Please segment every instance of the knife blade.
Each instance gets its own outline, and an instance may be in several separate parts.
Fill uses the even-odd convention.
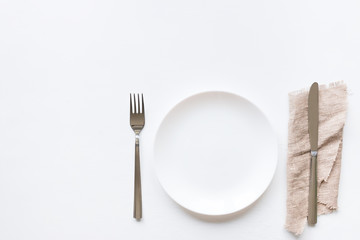
[[[318,143],[318,136],[319,114],[319,90],[318,83],[314,82],[310,89],[308,100],[308,126],[310,142],[311,154],[310,173],[309,199],[308,206],[308,223],[312,225],[317,224],[317,165]]]

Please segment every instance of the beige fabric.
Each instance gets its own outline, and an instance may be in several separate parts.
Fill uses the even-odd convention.
[[[329,86],[320,85],[319,96],[319,137],[318,162],[318,215],[330,213],[337,209],[337,202],[341,163],[342,143],[343,130],[346,116],[347,102],[347,93],[346,86],[343,82],[334,83]],[[302,91],[289,94],[289,105],[288,146],[287,175],[287,206],[286,229],[291,232],[297,235],[302,233],[307,222],[310,166],[310,146],[308,130],[308,91]]]

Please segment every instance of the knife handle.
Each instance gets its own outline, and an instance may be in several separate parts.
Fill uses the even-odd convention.
[[[310,176],[310,182],[309,193],[308,212],[308,223],[314,226],[317,222],[317,153],[312,153],[311,161]]]

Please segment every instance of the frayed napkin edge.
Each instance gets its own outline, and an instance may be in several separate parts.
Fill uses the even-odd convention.
[[[319,90],[331,88],[333,88],[337,87],[341,85],[345,85],[346,87],[346,84],[344,80],[338,80],[340,81],[332,82],[327,84],[323,84],[319,85]],[[295,96],[301,94],[309,93],[310,87],[309,85],[309,87],[300,89],[301,90],[296,90],[288,93],[289,96]]]

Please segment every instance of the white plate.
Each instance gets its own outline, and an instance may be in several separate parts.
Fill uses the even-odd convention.
[[[209,215],[223,215],[238,211],[248,206],[261,196],[268,186],[274,174],[277,162],[277,144],[276,137],[270,124],[263,113],[252,103],[240,96],[224,92],[206,92],[189,97],[174,107],[167,115],[160,126],[156,136],[155,145],[155,166],[157,175],[162,186],[172,199],[182,206],[194,212]]]

